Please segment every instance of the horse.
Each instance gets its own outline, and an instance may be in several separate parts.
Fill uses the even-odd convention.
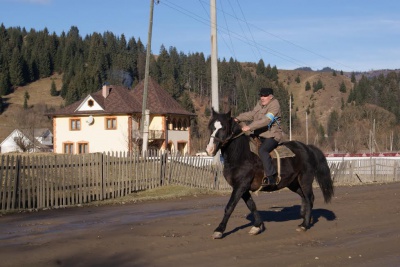
[[[305,231],[310,228],[311,220],[311,213],[314,201],[314,197],[312,185],[315,177],[323,194],[325,203],[329,203],[334,194],[333,182],[328,164],[324,155],[320,149],[313,145],[307,145],[299,141],[288,141],[278,144],[289,148],[295,156],[291,157],[279,158],[280,170],[278,173],[281,179],[278,184],[261,187],[262,181],[264,174],[263,166],[259,156],[252,152],[250,148],[250,136],[243,133],[239,124],[231,116],[231,110],[227,113],[218,113],[212,108],[212,115],[209,122],[208,127],[210,131],[210,138],[207,146],[206,151],[209,156],[215,156],[220,149],[223,160],[223,174],[226,180],[233,190],[224,211],[223,219],[215,230],[212,236],[213,240],[222,238],[229,219],[240,199],[242,198],[255,219],[252,227],[249,232],[250,236],[259,234],[265,230],[265,226],[257,209],[254,201],[250,192],[263,191],[271,192],[286,188],[298,194],[301,198],[301,205],[300,214],[303,221],[297,227],[296,231]],[[273,159],[273,164],[277,167],[277,159]]]

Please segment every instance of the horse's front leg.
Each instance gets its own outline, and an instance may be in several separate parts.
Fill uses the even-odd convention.
[[[245,191],[245,189],[243,188],[237,188],[232,190],[232,192],[229,200],[225,208],[224,215],[222,220],[218,227],[214,230],[214,232],[212,236],[213,239],[221,239],[226,228],[227,224],[227,223],[237,204],[240,199]]]
[[[249,191],[246,191],[242,196],[242,198],[253,215],[255,221],[254,222],[253,226],[249,232],[249,234],[254,235],[256,235],[260,233],[265,230],[265,227],[260,215],[256,207],[254,200],[253,200]]]

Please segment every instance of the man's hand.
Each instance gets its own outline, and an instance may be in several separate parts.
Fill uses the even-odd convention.
[[[250,127],[246,125],[242,127],[242,131],[245,132],[250,131]]]

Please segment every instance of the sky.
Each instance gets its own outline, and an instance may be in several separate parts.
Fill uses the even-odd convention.
[[[258,62],[262,59],[265,65],[275,66],[279,69],[291,70],[302,67],[309,67],[316,71],[327,67],[348,72],[368,71],[383,69],[400,69],[400,0],[338,0],[334,1],[310,0],[216,0],[217,28],[217,55],[220,60],[232,58],[240,62]],[[0,0],[0,21],[6,28],[17,27],[39,31],[47,28],[49,32],[59,35],[63,32],[67,33],[73,25],[79,29],[80,36],[84,37],[88,34],[110,32],[118,36],[124,35],[127,40],[133,37],[147,45],[148,39],[151,0],[117,0],[111,1],[93,0]],[[167,49],[174,47],[185,54],[201,52],[207,57],[211,55],[211,39],[210,0],[155,0],[153,15],[151,42],[151,53],[158,54],[162,45]]]

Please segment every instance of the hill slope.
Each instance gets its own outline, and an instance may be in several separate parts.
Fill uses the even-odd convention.
[[[24,97],[26,91],[29,95],[28,106],[33,107],[44,104],[48,107],[53,107],[57,108],[65,102],[60,96],[55,97],[50,95],[51,82],[54,80],[58,91],[61,89],[62,81],[62,76],[56,74],[52,76],[47,78],[41,79],[28,85],[22,87],[18,87],[14,92],[6,96],[2,96],[3,100],[6,104],[6,108],[4,112],[0,116],[0,144],[16,127],[15,117],[19,110],[23,108],[24,102]],[[39,125],[40,128],[44,125]]]

